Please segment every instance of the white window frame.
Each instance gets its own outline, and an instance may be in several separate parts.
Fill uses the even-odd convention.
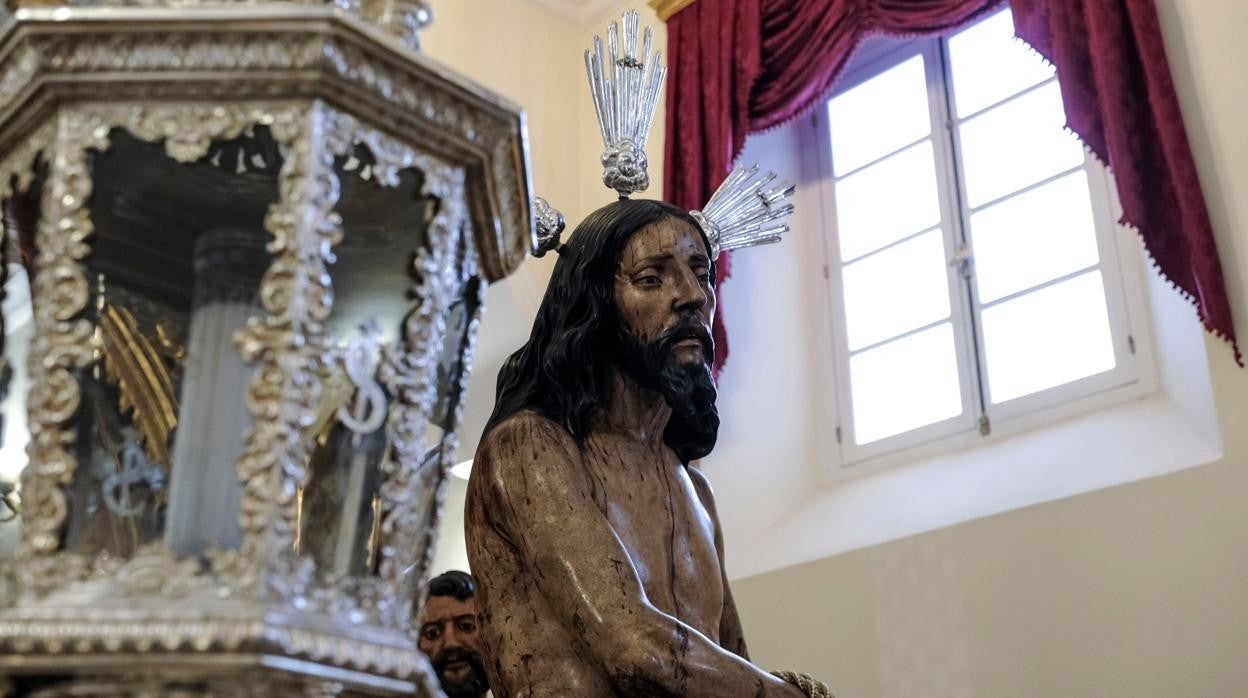
[[[1099,255],[1116,365],[1109,371],[994,405],[983,383],[981,310],[973,281],[965,281],[956,265],[947,270],[963,412],[958,416],[864,444],[855,444],[841,257],[835,226],[835,189],[827,108],[815,108],[810,129],[803,129],[802,150],[818,174],[823,223],[824,275],[830,311],[838,419],[836,438],[840,451],[833,478],[850,477],[991,440],[1147,395],[1157,390],[1145,282],[1133,232],[1115,223],[1121,213],[1110,173],[1085,150],[1084,168],[1089,183]],[[957,123],[1049,83],[1043,82],[955,121],[950,82],[944,39],[919,39],[883,42],[861,49],[838,83],[835,96],[918,54],[923,56],[928,89],[932,143],[937,162],[942,235],[948,260],[964,243],[974,260],[962,174],[955,165],[953,149],[959,146]],[[990,306],[1089,271],[1084,269],[993,301]],[[1073,168],[983,205],[1002,201],[1080,169]],[[885,249],[933,229],[929,228],[890,244]],[[900,335],[914,334],[939,322]]]

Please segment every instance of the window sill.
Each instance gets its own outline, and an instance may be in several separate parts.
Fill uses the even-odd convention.
[[[764,529],[732,559],[733,578],[751,576],[1026,507],[1184,470],[1219,460],[1223,450],[1204,335],[1188,304],[1153,272],[1143,278],[1148,302],[1143,310],[1153,342],[1142,350],[1151,351],[1156,372],[1140,381],[1085,398],[1066,419],[1041,412],[994,424],[991,438],[969,432],[846,467],[837,461],[839,449],[825,442],[817,452],[829,454],[822,464],[823,485],[798,501],[782,519]]]
[[[846,552],[1004,512],[1169,473],[1215,461],[1221,456],[1221,440],[1215,423],[1212,436],[1205,425],[1194,425],[1163,392],[1051,426],[1005,437],[971,449],[939,455],[850,480],[839,481],[813,494],[734,561],[734,576],[745,577]]]

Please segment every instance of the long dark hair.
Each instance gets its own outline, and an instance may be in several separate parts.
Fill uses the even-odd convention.
[[[622,199],[594,211],[575,229],[561,253],[533,325],[529,341],[509,357],[499,372],[495,407],[484,433],[523,410],[532,410],[564,426],[578,443],[583,443],[598,412],[607,401],[612,365],[612,344],[618,340],[618,321],[614,301],[614,280],[623,246],[634,233],[649,225],[670,218],[682,219],[701,232],[695,220],[684,210],[662,201]],[[673,412],[665,432],[665,441],[684,462],[707,455],[714,444],[718,422],[717,415],[689,417]],[[714,411],[712,387],[710,410]]]

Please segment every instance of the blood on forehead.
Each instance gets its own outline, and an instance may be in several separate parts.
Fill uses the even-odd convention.
[[[686,259],[694,255],[701,255],[709,258],[709,251],[702,235],[698,229],[687,221],[673,217],[668,217],[644,227],[635,232],[625,244],[620,257],[620,270],[627,270],[649,258],[660,255],[671,255],[681,259]]]

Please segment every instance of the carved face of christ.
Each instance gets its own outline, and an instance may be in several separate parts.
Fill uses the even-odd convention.
[[[648,354],[651,361],[663,364],[674,362],[687,370],[708,367],[714,353],[710,330],[716,302],[711,263],[702,235],[686,221],[675,218],[667,218],[637,231],[623,247],[615,278],[614,299],[623,335]],[[645,367],[652,371],[660,368],[654,365]]]

